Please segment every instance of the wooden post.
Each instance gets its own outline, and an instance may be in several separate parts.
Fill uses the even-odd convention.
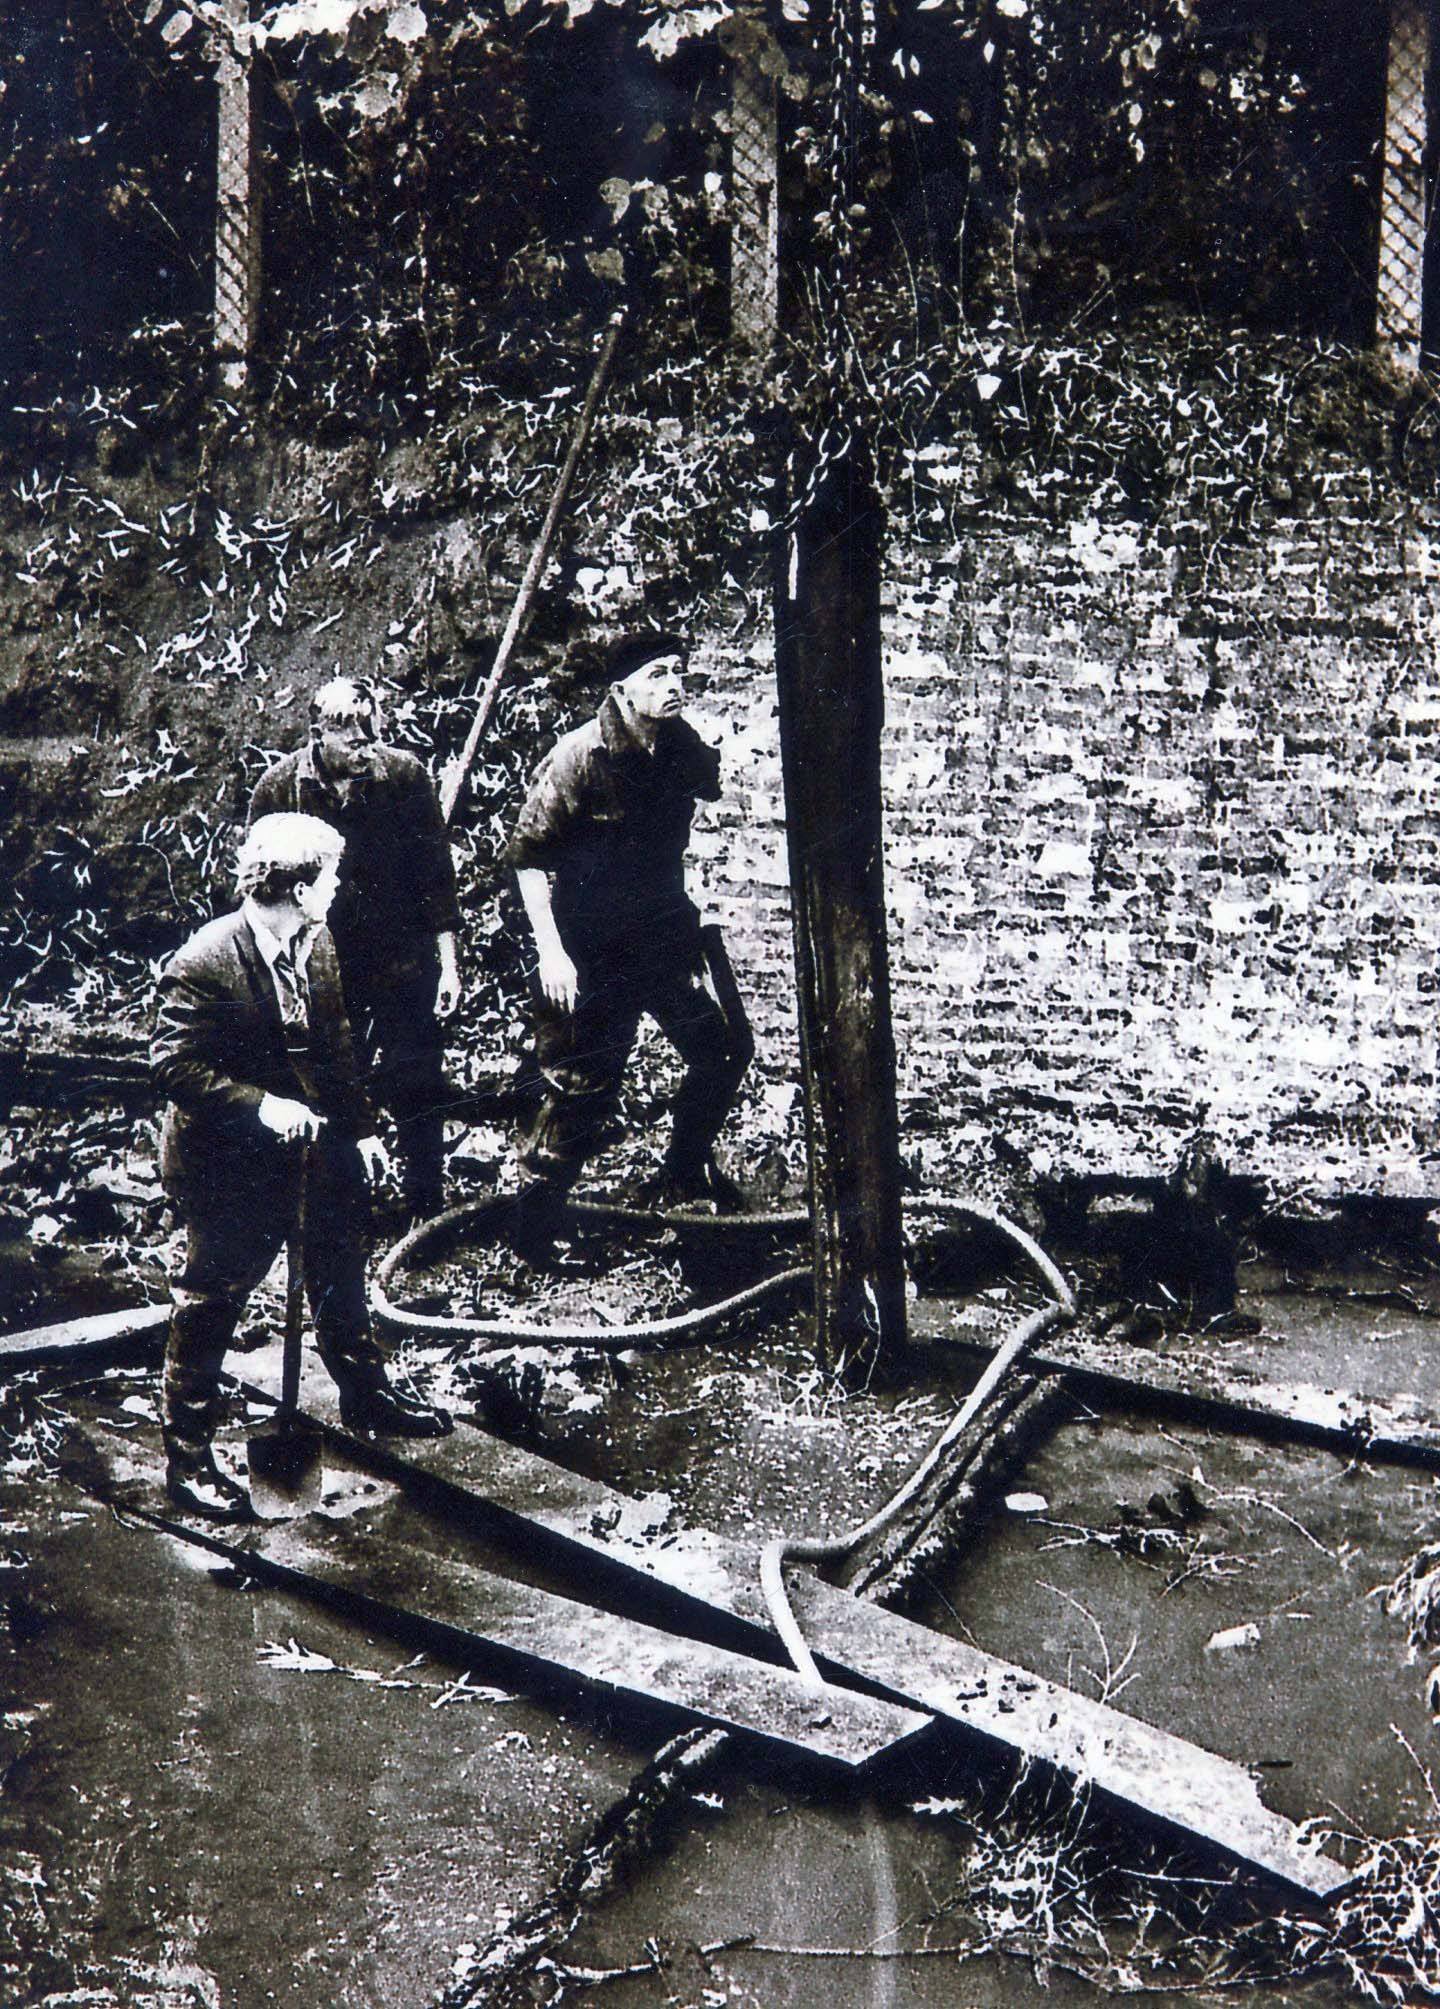
[[[254,126],[253,58],[249,42],[250,0],[221,0],[221,17],[215,29],[217,97],[217,168],[214,339],[223,387],[237,393],[245,388],[258,329],[261,274],[260,255],[260,188]]]
[[[1376,325],[1378,342],[1404,367],[1418,369],[1427,334],[1425,306],[1425,270],[1429,220],[1426,99],[1431,40],[1429,0],[1391,0],[1381,195]]]
[[[822,469],[795,521],[776,534],[777,675],[813,1223],[818,1347],[822,1364],[883,1371],[896,1363],[906,1336],[895,1066],[885,920],[880,745],[884,711],[880,611],[884,522],[867,452],[853,442]]]

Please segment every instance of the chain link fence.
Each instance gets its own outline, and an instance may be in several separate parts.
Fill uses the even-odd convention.
[[[215,346],[221,357],[244,363],[251,355],[257,330],[260,277],[259,180],[256,172],[253,73],[245,36],[235,31],[249,28],[249,0],[224,0],[224,19],[216,35],[216,76],[218,97],[215,268]]]
[[[740,54],[733,63],[731,117],[731,310],[733,339],[758,361],[766,361],[773,350],[778,328],[779,301],[778,132],[776,87],[751,57]]]
[[[1425,170],[1426,120],[1426,82],[1430,37],[1426,0],[1393,0],[1390,29],[1377,297],[1377,331],[1381,341],[1410,365],[1418,365],[1422,330],[1423,271],[1427,226],[1427,196]]]

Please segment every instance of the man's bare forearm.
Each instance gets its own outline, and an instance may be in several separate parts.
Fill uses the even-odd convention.
[[[575,1010],[578,990],[578,971],[560,935],[553,911],[552,887],[549,875],[538,867],[528,867],[517,870],[517,883],[536,945],[540,986],[547,999],[568,1011]]]
[[[521,868],[516,875],[519,891],[538,951],[542,954],[565,951],[554,916],[550,875],[537,867]]]

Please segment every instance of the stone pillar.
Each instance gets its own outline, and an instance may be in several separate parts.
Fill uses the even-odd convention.
[[[255,134],[253,58],[249,42],[250,0],[220,0],[220,17],[215,29],[217,95],[218,101],[214,340],[223,387],[236,392],[245,387],[258,329],[261,270],[260,255],[260,188]]]
[[[1428,217],[1426,157],[1426,91],[1431,42],[1429,0],[1390,0],[1390,25],[1382,172],[1377,295],[1377,341],[1399,362],[1412,369],[1419,367],[1425,324],[1425,268]]]
[[[759,373],[768,365],[776,344],[779,310],[779,156],[777,90],[773,63],[761,64],[769,42],[761,24],[742,13],[724,39],[731,56],[731,334],[733,344],[750,357]]]

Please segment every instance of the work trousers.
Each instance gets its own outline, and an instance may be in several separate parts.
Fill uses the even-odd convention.
[[[380,976],[346,976],[346,994],[356,1046],[372,1100],[390,1115],[396,1128],[397,1154],[402,1193],[409,1212],[426,1219],[444,1208],[444,1118],[448,1092],[444,1074],[444,1041],[435,1006],[439,967],[431,955]]]
[[[188,1179],[170,1194],[187,1234],[186,1262],[175,1289],[162,1384],[162,1425],[173,1465],[197,1468],[205,1463],[222,1403],[218,1377],[248,1295],[273,1265],[297,1217],[299,1145],[279,1151],[221,1157],[203,1183]],[[355,1143],[323,1132],[309,1147],[302,1270],[321,1360],[343,1390],[374,1388],[385,1379],[384,1356],[371,1331],[365,1288],[369,1217],[368,1184]]]
[[[609,1121],[643,1014],[653,1018],[679,1054],[686,1069],[673,1106],[672,1131],[664,1162],[665,1173],[684,1179],[700,1171],[708,1161],[754,1051],[753,1037],[736,1001],[728,1017],[696,969],[700,953],[682,942],[670,958],[654,944],[646,957],[595,958],[580,966],[580,987],[574,1012],[566,1012],[537,991],[534,1003],[535,1059],[541,1079],[541,1106],[521,1140],[518,1155],[522,1180],[566,1192],[574,1185],[602,1127]]]

